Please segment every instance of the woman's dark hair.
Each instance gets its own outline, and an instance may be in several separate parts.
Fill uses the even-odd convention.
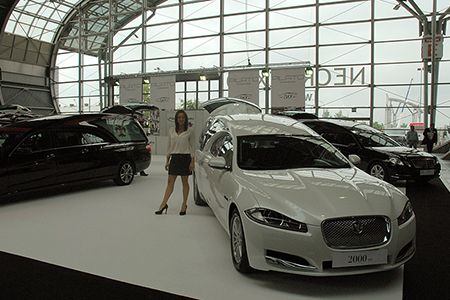
[[[186,131],[188,128],[188,117],[185,111],[183,110],[178,110],[175,115],[175,128],[177,133],[181,131],[179,130]],[[185,118],[184,124],[183,125],[181,129],[180,126],[178,123],[178,118],[179,114],[184,114]]]

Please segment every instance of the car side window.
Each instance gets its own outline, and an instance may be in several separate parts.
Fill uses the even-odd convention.
[[[326,132],[322,134],[322,137],[332,144],[343,145],[347,146],[356,143],[355,139],[353,138],[351,134],[344,132]]]
[[[91,133],[82,133],[81,143],[84,145],[91,144],[105,143],[107,141],[101,137],[95,134]]]
[[[44,132],[38,132],[32,134],[23,140],[21,144],[18,146],[17,151],[20,152],[24,153],[29,152],[36,152],[46,150],[52,148],[52,144],[50,135],[48,133]]]
[[[81,141],[81,132],[75,131],[59,131],[55,132],[56,143],[56,147],[60,148],[63,147],[69,147],[78,146],[82,144]]]

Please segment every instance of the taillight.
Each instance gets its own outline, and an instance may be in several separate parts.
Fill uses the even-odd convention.
[[[152,152],[152,148],[151,144],[147,144],[146,147],[147,152],[151,153]]]

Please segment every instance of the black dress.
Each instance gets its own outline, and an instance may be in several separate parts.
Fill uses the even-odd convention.
[[[191,155],[189,154],[171,154],[170,159],[169,165],[169,169],[168,171],[169,175],[186,176],[188,176],[192,174],[192,173],[189,168],[191,161]]]

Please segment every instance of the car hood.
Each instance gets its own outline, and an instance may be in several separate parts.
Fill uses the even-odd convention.
[[[253,194],[260,207],[269,208],[297,220],[313,225],[319,225],[325,219],[349,216],[378,215],[388,216],[393,219],[399,216],[407,200],[406,196],[395,187],[383,181],[379,180],[356,168],[348,168],[344,169],[302,169],[259,171],[242,171],[242,177],[253,190]]]
[[[426,152],[411,148],[402,146],[397,146],[399,147],[372,147],[373,150],[380,152],[390,154],[388,153],[395,154],[401,156],[412,156],[431,157],[435,157],[431,154]]]

